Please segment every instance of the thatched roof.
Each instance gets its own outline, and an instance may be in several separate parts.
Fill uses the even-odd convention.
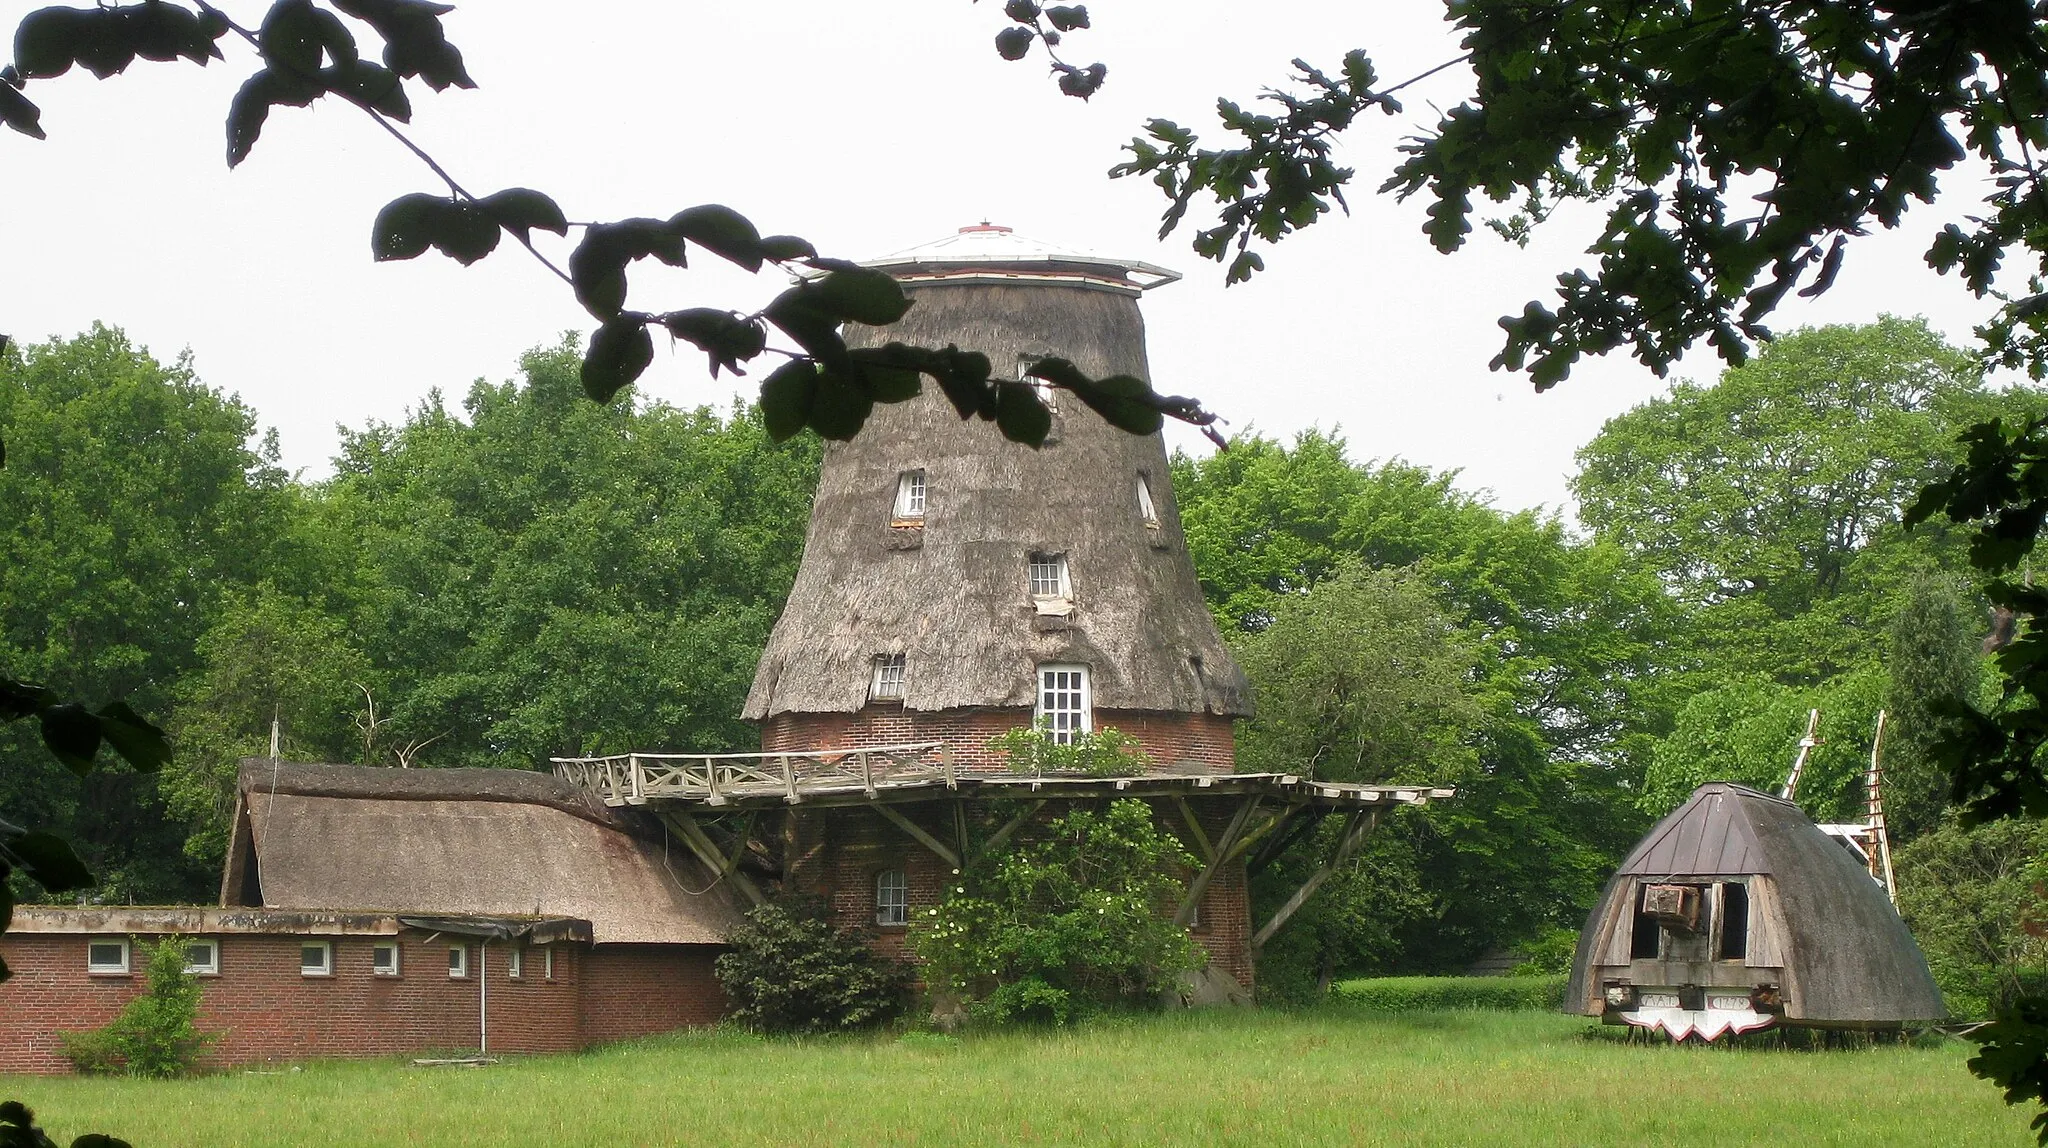
[[[587,919],[596,943],[721,943],[737,917],[722,888],[703,891],[696,868],[669,854],[663,841],[638,838],[589,795],[547,774],[495,769],[406,770],[336,765],[281,765],[256,760],[244,762],[224,900],[234,897],[238,874],[253,865],[264,908],[385,911],[424,916],[525,915]]]
[[[879,406],[855,441],[827,445],[800,573],[759,665],[743,716],[758,721],[783,712],[844,714],[865,705],[875,656],[905,655],[904,705],[911,710],[1031,706],[1037,663],[1087,663],[1096,709],[1250,714],[1250,694],[1205,605],[1182,535],[1162,439],[1119,432],[1070,396],[1061,396],[1052,442],[1037,450],[1005,442],[986,422],[962,422],[943,396],[932,389],[906,403]],[[1133,297],[1049,281],[1016,285],[938,282],[905,284],[915,304],[904,320],[887,329],[849,332],[849,343],[955,344],[989,353],[999,376],[1013,376],[1020,358],[1060,355],[1096,378],[1120,372],[1147,378],[1142,318]],[[1040,617],[1027,594],[1027,560],[1032,553],[1066,554],[1075,607],[1068,620]],[[926,471],[927,501],[923,527],[908,531],[890,526],[898,474],[918,467]],[[1135,494],[1140,474],[1149,484],[1160,525],[1146,526]]]
[[[1938,1020],[1947,1014],[1924,957],[1882,888],[1845,849],[1826,835],[1793,803],[1734,783],[1712,782],[1701,786],[1685,804],[1659,822],[1629,855],[1608,885],[1582,934],[1566,996],[1567,1009],[1581,1009],[1603,975],[1644,975],[1646,961],[1628,961],[1626,935],[1633,919],[1636,889],[1644,882],[1706,882],[1735,879],[1749,884],[1752,922],[1749,965],[1782,968],[1789,1019],[1822,1022],[1889,1022]]]

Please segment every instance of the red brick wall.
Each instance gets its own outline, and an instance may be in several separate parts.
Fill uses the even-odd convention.
[[[711,968],[720,948],[713,946],[608,945],[584,951],[581,977],[582,1045],[649,1035],[682,1027],[715,1024],[723,1016],[727,1004]]]
[[[528,947],[520,980],[509,979],[505,944],[492,943],[480,963],[478,944],[469,941],[469,976],[459,979],[447,976],[448,936],[402,933],[399,977],[371,973],[371,937],[332,937],[334,975],[310,978],[299,973],[299,936],[230,934],[220,937],[220,975],[205,977],[199,1027],[222,1034],[206,1058],[218,1065],[429,1052],[474,1053],[479,1043],[479,974],[488,978],[489,1044],[493,1053],[566,1051],[591,1043],[715,1021],[724,1007],[710,974],[711,948],[555,945],[554,978],[548,979],[543,948]],[[64,1072],[70,1067],[58,1052],[57,1031],[103,1027],[143,988],[141,950],[133,951],[129,976],[88,975],[85,935],[13,932],[0,939],[0,952],[16,974],[0,986],[0,1072]]]
[[[1022,708],[911,711],[896,703],[873,703],[854,714],[778,714],[762,724],[762,749],[766,752],[850,748],[859,746],[943,741],[951,747],[956,768],[967,771],[1004,772],[1007,768],[1007,757],[989,747],[990,741],[1012,729],[1029,725],[1032,711]],[[1160,768],[1183,772],[1231,773],[1234,768],[1234,732],[1231,718],[1212,714],[1098,710],[1093,715],[1095,729],[1112,726],[1135,739]]]

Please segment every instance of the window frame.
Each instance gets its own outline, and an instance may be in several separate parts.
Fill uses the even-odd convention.
[[[555,951],[553,945],[545,945],[541,947],[543,955],[543,979],[551,982],[556,978],[555,965]]]
[[[220,976],[220,942],[214,938],[199,937],[186,939],[183,944],[187,960],[184,970],[186,974],[194,976],[215,977]],[[191,960],[192,950],[203,946],[209,953],[208,960],[204,964]]]
[[[87,941],[86,970],[90,976],[126,976],[132,973],[132,947],[128,938],[92,938]],[[100,946],[119,946],[120,956],[118,967],[108,964],[95,964],[93,949]]]
[[[875,922],[878,927],[907,927],[909,912],[909,887],[906,870],[900,868],[886,868],[875,873]]]
[[[926,516],[929,498],[929,483],[926,468],[919,467],[899,472],[898,483],[892,510],[892,520],[896,523],[906,525],[921,525]]]
[[[507,980],[523,980],[523,960],[524,946],[517,944],[507,946]]]
[[[402,955],[400,942],[393,940],[372,941],[371,972],[373,976],[386,977],[402,977]],[[379,967],[378,955],[383,952],[390,952],[391,959],[388,967]]]
[[[1043,360],[1055,356],[1042,354],[1019,354],[1017,358],[1016,379],[1019,383],[1031,387],[1049,414],[1058,415],[1059,406],[1056,396],[1059,389],[1048,381],[1028,374],[1029,370]]]
[[[1027,591],[1033,602],[1064,602],[1072,600],[1072,587],[1068,557],[1065,553],[1034,552],[1027,555]],[[1040,569],[1051,567],[1051,577],[1042,580],[1050,585],[1050,591],[1041,591]]]
[[[469,948],[468,944],[450,944],[448,948],[448,979],[453,980],[468,979],[470,966]]]
[[[877,654],[873,661],[873,668],[868,699],[876,701],[902,701],[905,695],[906,673],[905,654]],[[889,688],[893,681],[893,691]]]
[[[300,963],[299,968],[302,978],[327,978],[335,975],[334,946],[331,940],[302,938],[300,945]],[[308,952],[316,949],[322,954],[320,966],[309,966],[306,961]]]
[[[1092,733],[1092,677],[1089,666],[1069,663],[1045,663],[1036,667],[1035,678],[1033,721],[1048,739],[1058,744],[1071,744],[1076,734]],[[1062,694],[1075,694],[1078,698],[1078,709],[1047,709],[1048,692]],[[1057,674],[1076,674],[1076,681],[1048,685],[1048,676]],[[1078,720],[1070,724],[1061,724],[1059,714],[1078,714]]]
[[[1144,524],[1147,528],[1157,529],[1161,526],[1157,508],[1157,504],[1150,487],[1148,475],[1142,472],[1138,474],[1136,482],[1139,513]]]

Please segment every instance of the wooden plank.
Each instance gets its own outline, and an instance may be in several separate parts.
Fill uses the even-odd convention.
[[[1029,822],[1047,803],[1047,799],[1039,799],[1029,804],[1001,827],[971,855],[976,859],[985,856],[1001,846],[1005,842],[1019,829]]]
[[[1249,947],[1256,953],[1314,893],[1318,888],[1346,862],[1376,824],[1379,812],[1376,807],[1352,812],[1346,828],[1332,854],[1274,914],[1252,937]]]
[[[1184,798],[1177,795],[1172,799],[1192,832],[1200,857],[1206,862],[1213,861],[1215,856],[1215,848],[1191,807]]]
[[[878,812],[925,846],[955,869],[961,868],[962,861],[959,855],[910,819],[890,806],[876,803],[873,807]]]
[[[766,903],[766,898],[752,880],[737,868],[737,854],[730,860],[722,856],[703,830],[687,812],[665,810],[660,813],[660,818],[707,867],[717,879],[730,879],[752,905],[758,906]]]
[[[1301,806],[1290,804],[1254,828],[1244,833],[1231,848],[1228,855],[1224,859],[1228,861],[1244,854],[1252,847],[1288,820],[1291,814]]]
[[[1263,795],[1254,794],[1236,813],[1222,836],[1217,839],[1209,864],[1190,882],[1187,892],[1175,915],[1174,924],[1184,929],[1192,922],[1201,898],[1213,878],[1228,862],[1231,852],[1250,817],[1261,802]]]

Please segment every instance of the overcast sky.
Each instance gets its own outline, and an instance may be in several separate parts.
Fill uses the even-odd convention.
[[[1226,290],[1220,267],[1194,258],[1185,232],[1157,241],[1160,194],[1145,182],[1104,178],[1146,118],[1164,115],[1212,136],[1215,97],[1251,98],[1299,56],[1334,69],[1346,48],[1369,48],[1385,77],[1407,78],[1458,54],[1434,0],[1262,4],[1101,0],[1089,5],[1097,28],[1069,39],[1068,59],[1109,65],[1109,82],[1090,104],[1058,95],[1041,64],[1000,61],[990,43],[1005,23],[997,1],[927,0],[891,4],[470,1],[444,21],[480,89],[414,94],[413,136],[477,194],[520,184],[550,192],[574,220],[667,214],[699,202],[728,203],[767,231],[803,234],[825,253],[860,259],[902,249],[984,218],[1061,245],[1160,263],[1187,277],[1144,298],[1155,386],[1200,397],[1234,426],[1284,436],[1312,426],[1341,429],[1357,459],[1404,459],[1461,475],[1504,507],[1565,506],[1573,453],[1607,420],[1666,386],[1626,359],[1587,364],[1549,394],[1486,367],[1501,341],[1495,323],[1584,259],[1585,230],[1561,225],[1522,251],[1479,231],[1462,254],[1438,256],[1420,234],[1423,206],[1372,196],[1399,142],[1465,93],[1458,68],[1404,94],[1409,111],[1353,130],[1342,159],[1361,171],[1351,211],[1267,251],[1268,273]],[[80,72],[32,85],[49,141],[0,132],[6,275],[0,282],[0,329],[31,342],[109,321],[166,358],[189,346],[204,381],[239,395],[280,432],[287,465],[313,479],[327,474],[338,427],[399,419],[433,387],[458,400],[474,377],[511,378],[521,350],[592,325],[564,287],[512,244],[467,270],[437,255],[381,266],[369,260],[369,223],[389,198],[440,187],[415,159],[344,102],[275,110],[251,158],[232,173],[224,166],[222,118],[254,55],[230,39],[225,65],[146,64],[104,83]],[[1904,231],[1853,246],[1834,292],[1780,313],[1776,327],[1921,313],[1960,343],[1984,308],[1919,261],[1938,218],[1926,211]],[[711,261],[684,274],[635,266],[634,307],[754,306],[784,285],[772,270],[756,280]],[[642,392],[673,403],[728,402],[735,382],[708,379],[697,351],[660,349]],[[1678,374],[1710,379],[1719,365],[1702,351]],[[261,20],[258,0],[223,0],[244,23]],[[10,29],[30,4],[0,4]]]

